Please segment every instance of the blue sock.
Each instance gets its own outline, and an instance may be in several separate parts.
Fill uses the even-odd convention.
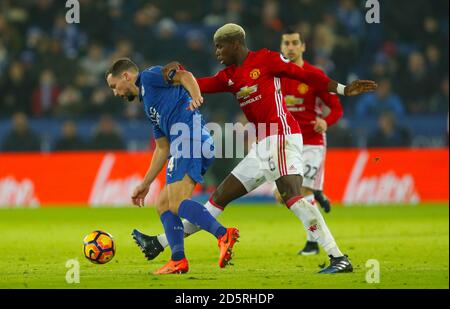
[[[219,223],[208,211],[203,205],[199,203],[192,200],[186,199],[180,205],[178,211],[178,215],[183,218],[187,220],[191,223],[198,226],[202,229],[207,231],[214,235],[217,239],[222,236],[226,233],[226,228]]]
[[[181,260],[185,257],[184,250],[184,231],[182,222],[179,216],[175,215],[168,210],[161,215],[160,219],[163,225],[172,254],[172,260],[177,261]]]

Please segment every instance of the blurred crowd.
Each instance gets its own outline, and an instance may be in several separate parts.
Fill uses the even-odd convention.
[[[357,78],[378,80],[380,86],[375,93],[364,95],[345,104],[345,115],[361,118],[379,116],[379,127],[367,141],[367,146],[411,145],[408,129],[396,126],[396,120],[405,115],[448,114],[448,57],[449,49],[448,0],[408,0],[380,1],[381,24],[366,24],[365,0],[329,0],[325,1],[303,0],[198,0],[194,1],[168,0],[79,0],[81,12],[80,24],[67,24],[65,17],[66,13],[65,0],[1,0],[0,7],[0,118],[13,118],[14,127],[24,127],[27,118],[55,117],[66,120],[62,129],[64,136],[76,135],[76,119],[85,118],[99,119],[98,132],[113,131],[114,119],[141,119],[145,116],[138,104],[126,104],[114,97],[104,82],[104,73],[114,58],[130,57],[142,67],[179,60],[198,77],[213,74],[221,68],[214,57],[212,35],[217,28],[228,22],[240,23],[246,30],[249,48],[256,50],[264,47],[279,51],[281,30],[290,25],[301,31],[307,45],[306,58],[326,71],[331,77],[344,83]],[[239,109],[230,96],[211,96],[205,111],[208,121],[232,122],[239,117]],[[344,121],[329,133],[334,135],[329,145],[346,146],[354,145],[345,132],[346,126]],[[74,142],[75,149],[96,149],[104,146],[102,137],[88,143]],[[8,150],[17,141],[13,131],[3,142],[2,150]],[[27,148],[34,145],[36,136],[20,146]],[[124,143],[116,140],[111,145],[124,148]],[[55,148],[68,146],[62,141]]]

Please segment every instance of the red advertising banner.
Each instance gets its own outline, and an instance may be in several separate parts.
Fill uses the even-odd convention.
[[[130,195],[143,178],[151,161],[151,153],[129,153],[125,152],[105,153],[91,153],[81,152],[79,153],[32,154],[0,154],[0,205],[21,206],[35,207],[39,205],[48,206],[58,206],[62,204],[81,207],[103,205],[130,205]],[[165,174],[161,173],[151,186],[147,199],[147,203],[153,203],[165,182]]]
[[[0,154],[0,207],[48,207],[65,205],[81,207],[107,205],[130,205],[130,196],[134,188],[143,178],[151,160],[151,153],[142,152],[134,153],[123,152],[105,153],[93,153],[82,152],[76,153],[26,154]],[[418,149],[376,150],[332,150],[327,152],[324,192],[335,202],[341,202],[345,204],[383,204],[433,202],[448,202],[449,168],[448,149]],[[152,185],[146,203],[153,203],[165,182],[165,176],[163,172]]]
[[[369,150],[336,150],[328,151],[326,161],[324,192],[334,200],[346,204],[385,204],[408,203],[415,204],[421,202],[448,202],[449,194],[449,164],[448,149],[399,149],[395,150],[379,149]]]

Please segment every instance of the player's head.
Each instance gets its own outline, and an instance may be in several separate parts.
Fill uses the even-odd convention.
[[[130,102],[134,100],[138,94],[139,90],[135,84],[139,71],[138,67],[134,62],[127,58],[121,58],[116,60],[107,71],[105,75],[108,85],[112,89],[115,96],[119,96],[126,100],[130,101]]]
[[[240,26],[232,23],[228,23],[223,26],[216,31],[214,35],[215,53],[218,60],[221,64],[228,66],[237,63],[238,56],[238,52],[244,48],[246,50],[245,33],[244,29]]]
[[[304,40],[299,32],[292,29],[292,28],[288,28],[283,31],[281,39],[281,53],[292,62],[296,62],[299,58],[303,60],[303,54],[306,50],[306,46]]]

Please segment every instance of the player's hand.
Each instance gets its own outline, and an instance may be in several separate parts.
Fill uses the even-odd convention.
[[[318,133],[322,133],[326,132],[328,126],[326,121],[324,119],[317,117],[316,120],[311,122],[314,126],[314,131]]]
[[[351,84],[346,86],[344,92],[345,96],[356,96],[362,94],[362,93],[371,92],[377,89],[378,86],[376,82],[368,80],[356,80],[351,83]]]
[[[188,109],[192,111],[198,108],[202,105],[204,100],[202,96],[198,96],[200,97],[195,97],[189,102],[189,106]]]
[[[170,71],[174,70],[178,70],[181,68],[181,64],[178,62],[176,60],[165,65],[162,70],[163,75],[165,80],[168,80],[169,76],[168,77]]]
[[[143,207],[144,205],[145,198],[149,191],[149,188],[150,186],[143,183],[136,187],[131,197],[132,199],[133,204],[139,207]]]

